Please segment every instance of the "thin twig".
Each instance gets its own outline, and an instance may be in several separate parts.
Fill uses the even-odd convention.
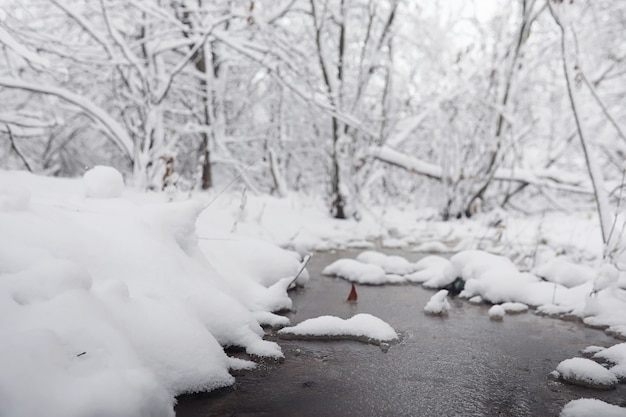
[[[258,160],[254,161],[242,169],[237,176],[234,177],[211,201],[206,205],[204,207],[201,212],[202,212],[212,205],[224,192],[230,188],[230,186],[238,180],[242,178],[242,177],[248,169],[258,162]]]
[[[304,258],[302,262],[299,270],[293,279],[287,287],[288,288],[296,282],[296,281],[302,273],[308,264],[312,257],[312,255],[311,254],[307,254]]]
[[[11,149],[16,152],[16,153],[23,163],[27,169],[28,171],[32,173],[33,171],[30,165],[27,160],[16,145],[15,142],[11,129],[9,125],[5,123],[6,128],[8,133],[9,140],[11,145]]]

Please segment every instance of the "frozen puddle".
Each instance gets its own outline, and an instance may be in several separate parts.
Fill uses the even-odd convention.
[[[358,252],[339,252],[334,254],[317,254],[309,265],[311,279],[305,288],[292,293],[295,312],[289,316],[293,324],[325,314],[348,318],[360,313],[373,314],[393,326],[401,334],[401,341],[386,349],[353,341],[310,341],[277,339],[286,355],[283,363],[268,363],[238,376],[234,388],[206,394],[180,398],[176,411],[178,417],[241,416],[545,416],[558,416],[565,403],[582,397],[595,398],[616,404],[626,404],[626,388],[622,383],[614,391],[596,391],[551,381],[548,376],[564,359],[580,356],[580,350],[591,345],[611,346],[619,342],[601,331],[587,328],[577,323],[542,318],[530,313],[508,316],[502,321],[489,320],[488,307],[449,298],[452,307],[446,317],[424,315],[423,308],[435,292],[415,285],[358,286],[358,304],[345,303],[351,284],[340,279],[321,276],[321,269],[340,257],[354,257]]]

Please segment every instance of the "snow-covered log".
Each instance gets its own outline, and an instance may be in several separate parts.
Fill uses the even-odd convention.
[[[500,168],[495,172],[494,179],[500,181],[510,181],[530,184],[540,187],[544,187],[577,193],[589,194],[593,192],[585,180],[573,174],[551,169],[529,170],[517,168]],[[369,152],[371,156],[377,159],[419,175],[438,180],[442,180],[442,171],[440,166],[404,154],[387,146],[380,147],[371,147]]]

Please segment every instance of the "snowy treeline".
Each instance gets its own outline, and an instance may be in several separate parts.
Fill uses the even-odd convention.
[[[437,205],[445,217],[471,214],[482,207],[509,206],[526,209],[519,198],[535,197],[558,207],[555,196],[567,195],[575,202],[598,202],[606,224],[610,222],[610,205],[618,199],[626,150],[624,94],[626,3],[607,0],[550,1],[544,0],[489,1],[329,0],[225,1],[207,0],[3,0],[0,4],[0,166],[62,176],[78,175],[98,163],[116,166],[129,181],[143,188],[206,188],[238,179],[250,192],[284,194],[293,189],[323,196],[335,217],[353,216],[364,204],[397,199],[407,203]]]

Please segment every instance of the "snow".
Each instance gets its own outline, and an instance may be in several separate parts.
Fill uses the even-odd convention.
[[[202,245],[196,234],[196,220],[206,206],[193,200],[164,203],[161,198],[124,189],[120,173],[108,167],[96,167],[79,180],[48,179],[29,174],[0,171],[0,341],[0,415],[82,416],[86,415],[143,416],[173,416],[174,397],[182,393],[211,390],[234,383],[230,369],[250,369],[255,363],[229,358],[224,351],[225,346],[239,346],[251,355],[279,358],[283,355],[277,343],[264,340],[261,325],[286,326],[289,319],[271,313],[292,306],[286,291],[300,265],[299,254],[230,234],[223,237],[239,244],[225,245],[218,250],[210,243]],[[309,277],[305,272],[299,281],[303,282]]]
[[[573,400],[566,404],[559,417],[596,417],[600,416],[605,417],[626,417],[626,408],[619,407],[602,401],[597,399],[576,399],[578,400]]]
[[[596,273],[594,269],[588,266],[575,264],[568,260],[562,257],[558,257],[536,269],[536,274],[548,281],[557,283],[569,288],[577,286],[591,281],[596,277]]]
[[[126,129],[121,125],[104,110],[85,96],[77,94],[63,88],[51,86],[41,83],[33,83],[25,82],[20,79],[9,77],[0,77],[0,86],[12,89],[19,89],[57,97],[80,108],[92,118],[96,120],[101,124],[105,131],[125,154],[129,156],[133,155],[133,141],[128,134]]]
[[[279,335],[314,336],[319,337],[325,336],[365,338],[375,341],[390,341],[397,340],[398,336],[394,329],[388,324],[382,320],[370,314],[362,313],[345,320],[335,316],[322,316],[306,320],[292,327],[284,328],[278,331]]]
[[[120,197],[124,188],[124,183],[122,175],[114,168],[106,166],[95,166],[84,174],[83,179],[85,186],[85,193],[87,197],[96,198],[116,198]]]
[[[344,258],[334,262],[323,269],[322,274],[327,275],[334,275],[338,277],[343,278],[349,281],[362,284],[379,285],[387,283],[385,271],[380,266],[369,264],[365,264],[355,260]]]
[[[528,307],[526,304],[513,302],[508,302],[506,303],[502,303],[501,306],[504,310],[507,313],[512,314],[516,314],[523,313],[527,311],[528,311]]]
[[[0,212],[18,211],[22,211],[27,209],[29,205],[30,201],[30,194],[26,191],[22,189],[10,186],[8,186],[0,191]]]
[[[475,304],[479,304],[483,303],[483,301],[482,297],[478,296],[470,297],[468,301]]]
[[[565,360],[558,364],[556,369],[564,380],[573,384],[606,389],[607,388],[612,388],[618,383],[616,376],[611,372],[597,363],[589,359],[583,358],[573,358]]]
[[[587,355],[593,355],[607,348],[604,348],[606,347],[592,345],[585,348],[581,351],[582,354]]]
[[[447,314],[448,310],[450,310],[450,305],[447,299],[448,291],[446,290],[441,290],[434,294],[429,300],[423,310],[428,314],[435,315],[440,315]]]
[[[616,364],[626,364],[626,343],[621,343],[602,350],[594,354],[592,358],[605,361]]]
[[[494,305],[489,309],[488,313],[489,317],[493,320],[502,320],[506,313],[506,310],[501,306],[503,305]]]
[[[425,244],[450,248],[481,248],[490,250],[463,250],[450,258],[429,255],[414,263],[370,249],[354,259],[342,259],[328,266],[323,272],[363,284],[418,283],[437,290],[461,278],[466,282],[462,296],[474,301],[498,304],[504,313],[535,307],[540,314],[575,315],[590,325],[608,327],[606,332],[626,336],[626,274],[601,259],[603,248],[588,236],[598,232],[590,218],[580,214],[549,214],[540,218],[498,218],[506,227],[490,228],[491,216],[478,215],[476,220],[445,223],[432,219],[432,215],[386,207],[383,217],[375,208],[359,222],[331,220],[315,201],[292,195],[282,199],[250,196],[242,217],[237,193],[214,200],[212,195],[194,194],[196,200],[165,202],[165,195],[140,193],[125,187],[120,173],[106,167],[96,167],[77,180],[43,178],[22,172],[0,171],[0,345],[0,415],[70,415],[85,415],[85,409],[107,415],[172,415],[173,399],[178,393],[212,389],[234,383],[228,370],[249,369],[255,363],[226,357],[224,346],[239,346],[252,356],[282,357],[279,345],[263,339],[263,326],[288,327],[289,319],[274,313],[292,308],[286,291],[301,266],[301,256],[311,250],[354,247],[373,248],[375,242],[421,246]],[[595,353],[594,359],[610,361],[612,375],[623,378],[625,365],[618,346]],[[356,328],[357,316],[345,321],[334,317],[326,328],[340,329],[353,338],[346,328]],[[445,311],[450,305],[440,291],[431,300]],[[549,282],[522,270],[540,271]],[[301,285],[309,279],[306,270],[296,282]],[[543,243],[536,245],[539,221]],[[537,253],[531,264],[527,253]],[[280,330],[285,334],[301,325]],[[83,392],[81,399],[66,401]]]
[[[432,287],[436,288],[445,285],[449,279],[444,277],[444,272],[449,266],[451,262],[447,259],[439,256],[429,255],[416,262],[415,265],[416,272],[410,274],[405,277],[409,282],[422,283],[427,287]]]
[[[415,265],[406,260],[406,259],[399,256],[391,256],[375,251],[366,251],[359,254],[356,258],[357,261],[368,264],[376,265],[382,268],[386,274],[403,275],[409,274],[415,271]]]

